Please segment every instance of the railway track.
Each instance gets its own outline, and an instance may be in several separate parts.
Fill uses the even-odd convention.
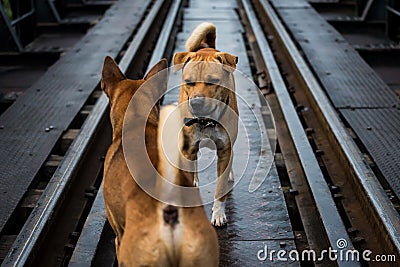
[[[349,235],[349,240],[357,249],[395,253],[399,253],[398,213],[394,208],[373,172],[366,163],[350,132],[345,127],[320,86],[316,78],[301,55],[270,4],[266,1],[254,1],[257,14],[247,1],[243,1],[244,8],[252,19],[248,23],[254,34],[247,37],[255,37],[259,49],[254,49],[256,53],[254,58],[262,58],[263,62],[258,63],[259,71],[266,70],[270,75],[271,83],[276,95],[270,96],[272,103],[279,104],[288,128],[291,133],[296,153],[299,158],[306,178],[311,190],[311,194],[316,206],[330,246],[335,247],[335,242],[339,239]],[[321,243],[321,237],[315,234],[315,221],[311,221],[311,229],[305,229],[311,248],[314,243],[317,247],[328,247]],[[292,185],[296,191],[304,190],[301,172],[289,175]],[[282,150],[283,158],[287,153],[290,160],[292,153]],[[298,212],[307,214],[308,211],[300,208]],[[288,123],[298,116],[298,122]],[[293,107],[288,107],[289,101],[293,101]],[[262,26],[256,19],[257,15],[261,20]],[[337,218],[333,219],[331,214],[337,214]],[[302,202],[298,200],[298,207],[302,206]],[[295,170],[299,171],[298,165]],[[298,184],[300,189],[296,190]],[[309,198],[306,202],[313,200]],[[379,250],[384,247],[383,251]]]
[[[262,0],[239,0],[235,3],[229,2],[196,4],[202,11],[210,8],[210,15],[212,21],[212,10],[222,6],[217,15],[223,17],[228,10],[236,13],[243,28],[240,32],[244,46],[243,53],[248,59],[247,67],[261,90],[262,101],[266,100],[274,117],[276,134],[262,135],[278,145],[274,156],[277,173],[287,208],[295,246],[298,251],[313,250],[319,252],[329,248],[346,251],[371,251],[375,254],[400,256],[399,215],[357,144],[351,130],[346,127],[331,104],[318,80],[268,1]],[[108,119],[108,101],[97,85],[69,129],[62,136],[47,161],[42,167],[47,176],[33,184],[7,223],[16,225],[0,232],[7,253],[1,266],[90,266],[112,266],[116,264],[113,232],[106,221],[101,189],[102,169],[102,160],[110,140],[110,127]],[[171,60],[174,49],[182,42],[177,36],[191,20],[189,7],[194,3],[177,0],[154,0],[149,5],[116,58],[121,68],[128,77],[141,77],[147,68],[163,57]],[[235,248],[221,242],[221,266],[242,266],[241,257],[249,260],[244,262],[252,266],[260,263],[256,253],[259,247],[255,246],[248,250],[241,248],[249,245],[244,240],[237,240],[238,252],[232,253]],[[305,260],[290,263],[294,265],[314,266],[351,266],[370,265],[367,261],[342,260],[330,260],[326,258],[320,261]],[[280,248],[291,248],[290,238],[272,238],[267,240],[251,240],[259,242],[277,241]],[[232,230],[228,226],[217,231],[222,240]],[[266,121],[271,115],[264,105],[259,108]],[[268,262],[272,266],[286,263]],[[232,196],[236,203],[241,200],[236,196]],[[251,215],[242,224],[250,223]],[[219,33],[225,30],[217,28]]]

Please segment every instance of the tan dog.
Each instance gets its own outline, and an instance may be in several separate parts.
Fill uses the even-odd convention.
[[[104,177],[103,188],[107,217],[116,235],[116,249],[119,266],[218,266],[218,245],[215,231],[209,223],[203,207],[184,208],[168,205],[157,201],[141,189],[132,177],[127,165],[122,146],[122,132],[125,113],[132,97],[140,86],[161,70],[167,68],[167,60],[162,60],[154,66],[142,80],[130,80],[125,77],[113,59],[106,57],[103,67],[101,84],[109,99],[111,107],[110,116],[113,129],[113,136],[112,143],[108,150],[104,166]],[[148,155],[153,166],[161,170],[162,175],[178,185],[186,185],[192,182],[193,175],[178,170],[167,172],[165,161],[162,151],[158,149],[157,133],[158,129],[159,105],[152,108],[145,127],[145,143]],[[166,70],[161,78],[153,82],[151,90],[165,91],[167,79]],[[167,176],[172,173],[171,177]]]
[[[186,110],[187,121],[184,128],[185,142],[184,146],[188,148],[186,157],[191,160],[196,160],[200,141],[206,139],[211,139],[216,145],[218,159],[217,166],[218,178],[214,201],[211,223],[216,226],[221,226],[227,223],[225,212],[225,197],[229,190],[228,185],[228,180],[233,180],[232,166],[233,146],[237,136],[238,124],[238,110],[236,97],[234,89],[235,84],[233,75],[237,62],[237,57],[228,53],[220,52],[215,49],[216,27],[210,23],[201,23],[193,32],[187,41],[186,47],[189,52],[179,52],[174,55],[174,71],[182,70],[182,84],[180,90],[179,102]],[[194,178],[194,185],[198,185],[197,172]]]

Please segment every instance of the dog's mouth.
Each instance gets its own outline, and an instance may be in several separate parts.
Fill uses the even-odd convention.
[[[214,100],[218,102],[213,105],[211,109],[210,108],[211,105],[205,106],[201,109],[194,109],[190,104],[190,99],[189,102],[189,107],[191,114],[194,116],[190,118],[184,118],[184,123],[187,127],[197,123],[203,128],[210,127],[214,127],[219,124],[221,119],[225,113],[228,107],[229,103],[229,96],[225,102],[226,103],[222,103],[218,100]]]

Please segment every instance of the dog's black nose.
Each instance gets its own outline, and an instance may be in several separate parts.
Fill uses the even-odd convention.
[[[202,113],[205,107],[205,97],[197,97],[197,96],[195,97],[190,99],[189,102],[189,103],[192,113],[194,113],[194,115],[203,115],[200,113]]]

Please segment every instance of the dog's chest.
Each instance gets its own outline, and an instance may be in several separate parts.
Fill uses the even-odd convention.
[[[222,147],[228,144],[229,139],[227,135],[226,131],[217,126],[213,127],[209,127],[203,128],[196,126],[196,128],[194,132],[193,140],[194,144],[198,144],[201,140],[207,139],[211,139],[215,144],[217,148]],[[209,147],[212,148],[214,147]]]

